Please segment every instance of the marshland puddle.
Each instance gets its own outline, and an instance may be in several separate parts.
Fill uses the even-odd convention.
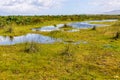
[[[108,20],[95,20],[89,21],[79,22],[75,22],[66,24],[68,26],[72,27],[71,30],[65,30],[65,31],[70,32],[75,32],[79,31],[79,29],[93,28],[94,26],[98,27],[103,26],[108,26],[110,25],[98,24],[92,24],[89,22],[114,22],[118,20],[116,19],[110,19]],[[59,24],[57,25],[53,26],[55,25],[48,26],[44,26],[40,28],[35,28],[31,30],[35,31],[42,31],[47,32],[59,30],[59,31],[63,31],[63,30],[60,29],[65,26],[64,25],[64,24]]]
[[[56,39],[48,36],[44,36],[40,34],[32,34],[30,33],[25,35],[19,36],[14,36],[16,37],[8,36],[0,36],[0,45],[12,45],[21,43],[32,42],[47,44],[55,43],[56,42],[69,43],[69,41],[67,42],[66,42],[61,39]],[[94,21],[101,22],[109,22],[118,21],[116,20],[97,20],[93,21],[89,21],[81,22],[76,22],[67,24],[65,25],[73,27],[66,31],[69,32],[75,32],[79,31],[79,29],[87,28],[91,28],[95,26],[97,27],[101,26],[105,26],[107,25],[95,24],[90,24],[90,22],[96,22]],[[47,26],[40,28],[35,28],[31,30],[36,31],[43,31],[48,32],[52,31],[61,30],[62,28],[63,26],[64,28],[64,24],[57,24],[59,25],[51,26]],[[76,42],[72,41],[74,42],[70,42],[70,43],[75,44],[79,44],[84,43],[82,44],[87,44],[87,42],[85,41],[81,41],[83,40]]]
[[[0,36],[0,45],[11,45],[21,43],[30,42],[43,43],[45,44],[52,43],[59,41],[58,39],[55,39],[51,37],[45,36],[38,34],[28,34],[26,35],[13,37],[9,36]]]
[[[75,32],[79,31],[80,28],[93,28],[91,27],[95,26],[95,24],[91,24],[85,23],[78,22],[74,23],[70,23],[65,25],[72,27],[70,28],[72,29],[64,30],[61,28],[64,27],[64,24],[59,24],[55,26],[45,26],[41,28],[35,28],[31,30],[35,31],[41,31],[45,32],[56,31],[64,31],[71,32]]]
[[[32,42],[44,44],[51,44],[57,42],[65,43],[78,44],[83,44],[81,43],[86,44],[85,41],[78,41],[80,42],[72,41],[65,41],[61,39],[56,39],[51,37],[40,35],[42,34],[28,34],[26,35],[18,36],[14,37],[10,36],[0,36],[0,45],[12,45],[22,43]]]
[[[59,29],[65,25],[63,24],[59,24],[55,26],[45,26],[41,28],[37,28],[31,29],[34,31],[43,31],[47,32],[52,31],[61,30]]]
[[[87,22],[115,22],[119,20],[117,19],[109,19],[107,20],[98,20],[86,21]]]

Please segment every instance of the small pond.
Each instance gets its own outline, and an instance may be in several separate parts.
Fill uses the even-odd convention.
[[[89,22],[114,22],[118,20],[116,19],[111,19],[107,20],[94,20],[90,21],[76,22],[66,24],[67,25],[73,28],[73,29],[67,31],[67,30],[65,31],[70,32],[76,32],[80,30],[78,29],[82,29],[91,28],[95,26],[98,27],[103,26],[107,26],[109,25],[99,24],[92,24]],[[60,29],[65,26],[64,25],[64,24],[59,24],[55,26],[54,25],[48,26],[44,26],[40,28],[35,28],[31,30],[35,31],[42,31],[47,32],[59,30],[64,31]]]
[[[25,35],[13,37],[11,36],[0,36],[0,45],[12,45],[22,43],[32,42],[46,44],[51,44],[57,42],[65,43],[70,44],[68,43],[73,44],[85,44],[88,42],[84,41],[78,41],[80,42],[73,41],[69,40],[71,41],[65,41],[61,39],[56,39],[51,37],[40,35],[42,34],[34,34],[30,33]]]
[[[31,42],[44,43],[53,43],[59,41],[58,39],[50,38],[52,37],[45,36],[38,34],[28,34],[26,35],[14,37],[8,36],[0,36],[0,45],[11,45],[20,43]]]
[[[13,37],[11,36],[0,36],[0,45],[12,45],[20,43],[33,42],[46,44],[58,42],[66,43],[79,44],[84,43],[82,44],[87,44],[87,42],[85,41],[81,41],[81,40],[77,42],[73,41],[66,41],[68,42],[61,40],[63,39],[56,39],[48,36],[44,36],[40,34],[32,34],[30,33],[25,35]],[[88,23],[91,21],[88,22],[86,21],[84,22],[77,22],[66,24],[67,26],[72,27],[72,29],[70,28],[71,30],[66,31],[69,32],[76,32],[80,30],[78,29],[85,28],[91,28],[95,26],[108,26],[106,25],[96,24],[92,24]],[[35,28],[31,30],[36,31],[43,31],[48,32],[46,31],[50,32],[49,31],[61,30],[62,28],[63,26],[64,28],[64,24],[57,24],[59,25],[51,26],[45,26],[41,28]],[[96,20],[100,22],[102,21],[102,22],[104,21],[105,22],[118,21],[116,20]]]
[[[117,19],[109,19],[107,20],[98,20],[86,21],[84,22],[115,22],[119,20]]]
[[[81,29],[84,28],[82,29],[87,28],[92,28],[94,26],[98,26],[94,24],[90,24],[85,22],[76,22],[74,23],[69,23],[68,25],[73,27],[74,28]]]
[[[55,26],[54,25],[52,26],[45,26],[41,28],[37,28],[31,29],[34,31],[42,31],[47,32],[59,30],[61,29],[59,28],[64,26],[64,24],[59,24]]]

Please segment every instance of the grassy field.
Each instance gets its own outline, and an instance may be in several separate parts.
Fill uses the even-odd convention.
[[[87,43],[73,44],[72,43],[66,44],[58,42],[52,44],[48,44],[26,43],[7,46],[0,46],[0,80],[120,80],[120,35],[116,40],[112,38],[116,37],[116,33],[120,31],[120,27],[119,22],[107,22],[103,24],[108,24],[112,26],[102,27],[97,27],[96,30],[88,29],[81,29],[80,31],[76,32],[55,31],[49,32],[41,32],[39,31],[35,32],[31,31],[32,28],[41,27],[47,25],[52,25],[60,23],[68,23],[68,21],[50,21],[45,23],[40,24],[23,26],[12,25],[13,31],[12,33],[7,33],[5,32],[6,28],[0,30],[0,35],[5,35],[16,36],[25,34],[30,33],[35,33],[50,36],[54,38],[60,38],[64,40],[65,41],[71,41],[71,40],[76,42],[79,41],[84,41]]]
[[[29,33],[33,33],[31,30],[34,28],[39,28],[43,26],[47,26],[56,24],[60,24],[63,23],[64,24],[69,22],[67,21],[46,21],[48,22],[39,23],[31,25],[15,25],[17,24],[8,25],[4,28],[0,29],[0,35],[9,36],[16,36],[23,35]],[[14,29],[13,30],[13,32],[11,33],[6,31],[10,28]],[[6,27],[7,27],[7,28],[6,29]]]

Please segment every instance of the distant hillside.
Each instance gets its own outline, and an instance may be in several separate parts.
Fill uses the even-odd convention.
[[[105,12],[105,14],[120,14],[120,10],[112,10],[114,11]]]

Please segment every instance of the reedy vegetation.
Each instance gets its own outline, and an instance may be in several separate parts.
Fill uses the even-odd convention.
[[[44,44],[28,43],[18,44],[10,46],[0,46],[0,79],[3,80],[34,80],[119,80],[120,78],[120,44],[120,40],[118,36],[118,33],[115,33],[120,31],[119,21],[114,23],[109,22],[107,23],[106,21],[106,24],[111,24],[111,26],[103,27],[96,27],[96,29],[95,30],[87,29],[86,30],[82,29],[80,31],[76,32],[71,32],[73,33],[67,32],[56,31],[50,32],[33,32],[36,33],[51,36],[55,38],[60,38],[66,41],[71,40],[77,41],[81,41],[82,40],[87,42],[88,43],[74,44],[71,43],[67,44],[60,43],[48,44]],[[114,18],[120,19],[120,16],[114,15],[72,15],[70,16],[30,16],[12,16],[0,17],[0,22],[1,26],[0,33],[2,35],[18,35],[25,34],[31,32],[32,34],[31,28],[47,25],[52,25],[63,22],[65,23],[73,21],[93,20],[100,19],[116,19]],[[12,31],[8,29],[9,33],[6,33],[6,29],[10,26],[14,29]],[[116,41],[112,37],[117,37]]]

